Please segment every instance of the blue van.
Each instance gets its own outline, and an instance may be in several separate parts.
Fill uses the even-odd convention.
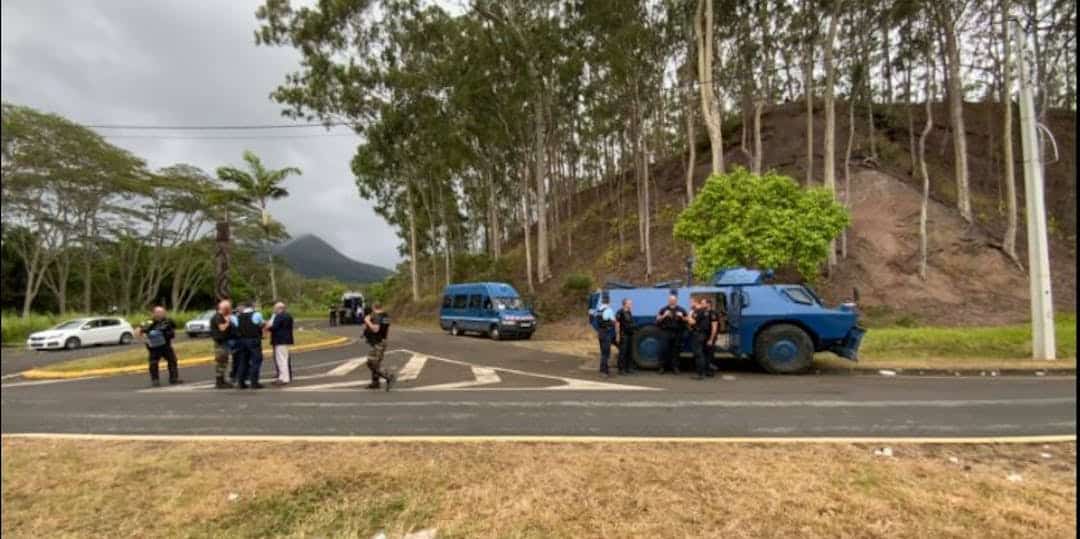
[[[537,323],[536,318],[529,308],[525,305],[517,291],[510,284],[495,282],[449,284],[444,290],[440,315],[440,327],[455,336],[462,335],[468,331],[484,334],[496,340],[508,337],[522,337],[529,340],[535,330]]]

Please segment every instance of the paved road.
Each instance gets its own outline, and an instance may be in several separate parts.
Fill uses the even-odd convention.
[[[780,377],[742,370],[725,379],[701,381],[649,373],[605,379],[583,369],[575,358],[530,350],[510,343],[400,329],[394,332],[386,360],[403,380],[392,392],[366,390],[365,344],[296,355],[294,362],[295,383],[287,389],[212,390],[212,365],[182,369],[183,385],[152,389],[144,374],[73,381],[27,381],[17,377],[5,379],[0,387],[0,426],[3,433],[42,432],[132,434],[460,435],[721,436],[895,436],[941,437],[1076,434],[1076,377],[892,377],[831,375]],[[358,338],[356,326],[333,330]],[[269,362],[263,364],[267,382],[274,374]]]

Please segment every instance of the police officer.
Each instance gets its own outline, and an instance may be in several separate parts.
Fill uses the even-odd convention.
[[[216,377],[215,388],[219,389],[232,388],[232,384],[226,382],[225,378],[229,363],[230,353],[230,341],[232,337],[233,329],[231,318],[231,301],[224,299],[218,303],[217,310],[210,320],[210,332],[214,345],[215,371]]]
[[[704,301],[710,317],[710,335],[705,347],[705,351],[707,363],[707,376],[713,376],[716,370],[715,360],[716,344],[721,328],[721,320],[720,313],[717,311],[711,298],[706,298]]]
[[[692,348],[694,354],[697,373],[695,379],[702,380],[707,376],[709,368],[705,350],[705,346],[712,334],[712,321],[708,308],[704,299],[693,299],[692,304],[692,312],[689,322],[691,330]]]
[[[367,357],[367,364],[372,376],[371,384],[365,387],[369,389],[380,389],[380,378],[386,379],[386,391],[389,391],[396,377],[393,373],[387,373],[380,368],[385,352],[389,326],[389,317],[383,310],[380,303],[374,303],[370,314],[364,317],[363,322],[365,326],[364,335],[370,347],[369,353]]]
[[[333,327],[338,325],[337,318],[337,310],[336,306],[331,306],[329,313],[329,326]]]
[[[621,308],[616,313],[615,319],[616,329],[616,342],[618,349],[618,356],[617,365],[619,374],[632,374],[635,370],[632,365],[631,351],[632,345],[633,335],[635,331],[635,323],[632,312],[632,300],[626,297],[622,302]]]
[[[136,331],[140,334],[145,336],[145,344],[148,350],[149,373],[152,387],[159,387],[159,362],[162,358],[166,360],[170,384],[179,384],[183,382],[179,378],[177,357],[171,343],[175,336],[175,323],[168,317],[164,307],[159,305],[152,309],[152,319],[144,322]]]
[[[236,329],[236,350],[233,361],[237,363],[236,373],[237,387],[241,389],[247,389],[250,381],[250,388],[255,389],[264,388],[259,381],[262,359],[261,345],[264,322],[262,315],[254,307],[254,303],[252,302],[244,305],[240,313],[232,315],[232,321]]]
[[[614,332],[615,328],[615,317],[614,313],[608,304],[610,299],[605,295],[602,295],[598,306],[595,313],[597,325],[596,326],[600,349],[600,365],[599,370],[600,374],[606,377],[610,376],[609,369],[610,349],[615,336]]]
[[[678,299],[676,294],[669,294],[667,305],[660,310],[656,318],[656,323],[667,335],[668,345],[663,360],[660,375],[667,371],[677,375],[679,372],[678,368],[679,356],[681,349],[683,333],[688,316],[687,311],[678,305]]]

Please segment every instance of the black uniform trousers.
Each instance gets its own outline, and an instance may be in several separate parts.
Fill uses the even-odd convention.
[[[631,353],[633,337],[633,333],[621,333],[618,342],[618,350],[617,367],[620,373],[631,373],[635,370],[632,364],[632,357]]]
[[[667,336],[667,348],[663,363],[663,369],[671,372],[678,373],[679,364],[683,338],[683,333],[681,329],[665,329]]]
[[[170,383],[179,380],[178,369],[178,362],[177,357],[170,343],[165,345],[155,348],[149,348],[149,372],[151,380],[155,381],[159,380],[159,363],[162,358],[166,360]]]

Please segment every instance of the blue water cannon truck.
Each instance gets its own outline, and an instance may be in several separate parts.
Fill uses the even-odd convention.
[[[596,311],[603,293],[609,297],[611,309],[618,310],[624,298],[631,299],[637,329],[632,340],[631,356],[636,365],[645,370],[658,368],[667,345],[667,334],[655,324],[656,315],[667,302],[669,294],[676,294],[679,304],[689,312],[691,298],[708,297],[722,316],[716,347],[718,355],[724,354],[737,358],[752,358],[767,372],[777,374],[793,374],[807,371],[812,365],[814,352],[831,352],[843,358],[857,362],[858,349],[866,330],[859,325],[856,304],[858,291],[854,290],[852,301],[833,308],[827,307],[809,286],[798,284],[772,284],[773,271],[736,267],[718,270],[709,284],[683,286],[678,282],[659,283],[651,287],[634,286],[623,283],[608,283],[605,288],[589,295],[589,322],[596,327]],[[689,336],[683,336],[682,354],[691,354]]]

